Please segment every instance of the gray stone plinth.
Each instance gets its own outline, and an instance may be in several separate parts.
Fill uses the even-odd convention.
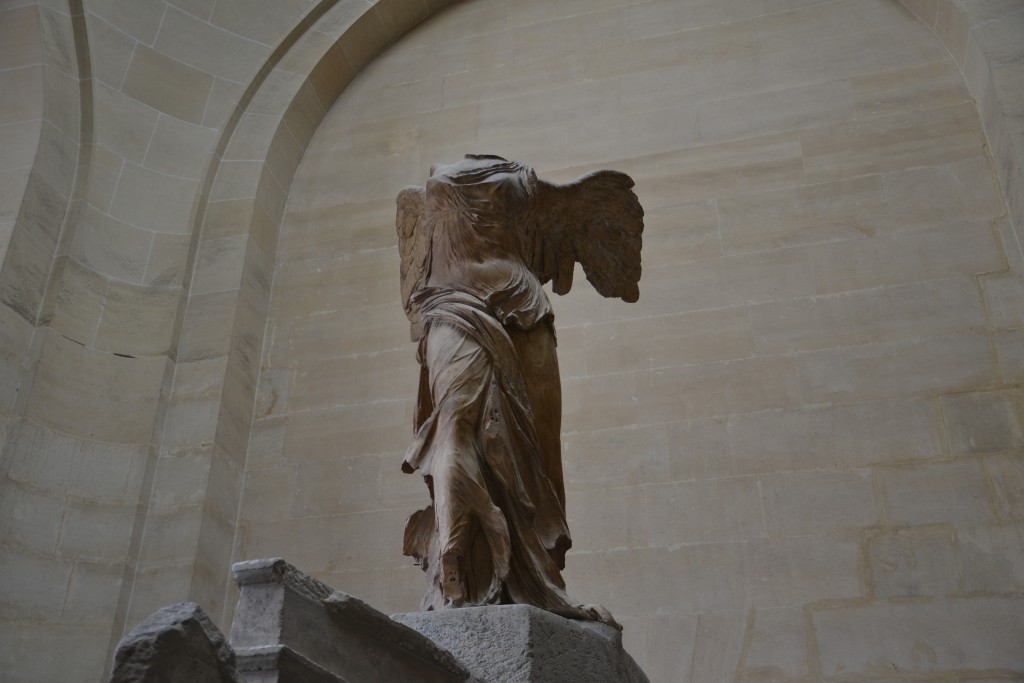
[[[570,620],[531,606],[521,605],[505,605],[392,615],[392,619],[413,628],[453,654],[474,676],[489,683],[560,683],[583,682],[646,683],[648,678],[622,647],[620,631],[600,623]]]
[[[235,654],[220,632],[196,603],[179,603],[158,610],[125,636],[117,647],[110,683],[241,683],[234,670]]]
[[[234,577],[241,590],[231,631],[231,643],[237,654],[237,669],[245,683],[366,683],[382,681],[410,681],[436,683],[462,683],[471,679],[468,671],[450,654],[416,631],[396,622],[354,597],[334,590],[280,559],[270,559],[238,563],[233,566]]]

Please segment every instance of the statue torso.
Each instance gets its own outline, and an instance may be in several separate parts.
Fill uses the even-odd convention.
[[[468,292],[486,302],[498,318],[506,325],[513,324],[529,330],[540,321],[552,317],[550,305],[541,284],[525,263],[522,224],[528,219],[532,204],[532,170],[519,164],[474,159],[472,164],[462,163],[440,169],[428,182],[426,188],[426,212],[432,224],[430,275],[427,286]]]

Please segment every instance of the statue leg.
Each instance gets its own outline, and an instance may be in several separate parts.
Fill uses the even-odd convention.
[[[560,440],[561,418],[561,390],[554,331],[550,324],[542,323],[527,331],[511,326],[507,330],[518,355],[527,392],[534,415],[534,425],[540,444],[546,475],[551,482],[564,512],[565,500]]]
[[[476,529],[482,526],[488,543],[496,542],[495,533],[507,540],[503,517],[491,500],[481,468],[478,436],[486,396],[491,382],[492,368],[488,354],[469,337],[452,327],[437,325],[431,327],[427,341],[426,356],[435,411],[436,436],[431,448],[430,463],[437,530],[440,589],[447,605],[477,604],[492,592],[491,571],[485,585],[467,585],[467,577],[481,573],[466,565],[476,555],[469,546],[477,536]]]

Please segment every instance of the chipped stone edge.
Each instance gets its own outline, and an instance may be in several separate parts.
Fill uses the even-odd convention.
[[[331,587],[305,574],[281,558],[270,558],[239,562],[232,565],[232,573],[235,581],[239,588],[252,585],[275,583],[291,589],[303,596],[316,601],[324,601],[335,592]]]

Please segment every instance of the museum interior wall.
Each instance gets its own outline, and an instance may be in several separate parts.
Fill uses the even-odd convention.
[[[571,595],[607,606],[625,626],[625,646],[655,681],[996,680],[1023,676],[1024,591],[1024,264],[1019,233],[1024,206],[1020,4],[990,0],[465,0],[274,0],[142,0],[0,0],[0,93],[0,145],[0,667],[11,680],[98,680],[120,635],[163,604],[194,599],[226,627],[237,595],[228,575],[231,561],[276,556],[387,613],[417,610],[425,579],[400,549],[405,518],[427,501],[423,481],[398,469],[410,438],[418,370],[399,296],[393,196],[406,184],[423,184],[431,164],[470,152],[499,154],[532,164],[542,178],[564,183],[596,167],[629,172],[647,213],[641,298],[636,305],[601,299],[581,276],[555,306],[564,400],[563,447],[572,548],[565,575]]]

